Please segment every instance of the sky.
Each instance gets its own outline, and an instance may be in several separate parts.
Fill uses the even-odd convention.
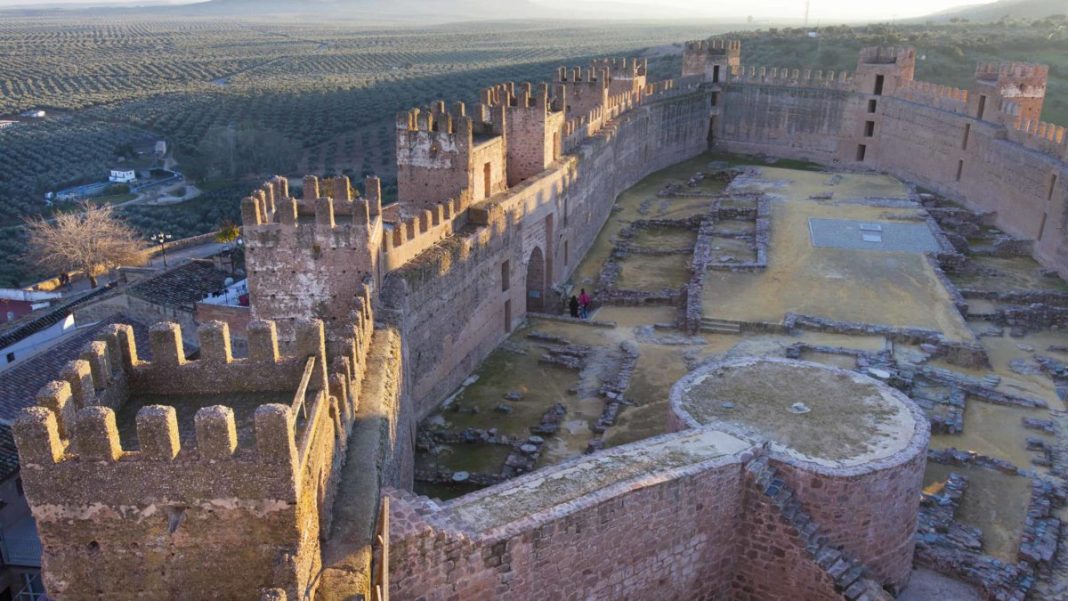
[[[734,20],[743,20],[750,15],[757,19],[778,19],[803,18],[806,0],[565,0],[532,0],[536,3],[557,6],[585,5],[595,7],[599,4],[625,4],[633,8],[644,7],[657,13],[673,13],[684,12],[692,16],[703,16]],[[894,0],[890,2],[878,2],[871,0],[807,0],[811,3],[810,12],[810,22],[815,23],[819,21],[888,20],[921,16],[964,5],[988,3],[992,0]],[[183,0],[0,0],[0,6],[23,6],[69,4],[108,4],[183,3]]]

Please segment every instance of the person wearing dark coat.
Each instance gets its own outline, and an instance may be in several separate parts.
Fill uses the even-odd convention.
[[[573,318],[579,318],[579,299],[573,295],[570,299],[569,304],[570,316]]]

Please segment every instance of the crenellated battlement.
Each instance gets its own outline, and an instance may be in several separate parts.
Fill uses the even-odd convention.
[[[360,197],[359,191],[352,186],[348,176],[320,179],[314,176],[305,176],[303,184],[303,194],[301,200],[290,196],[286,178],[276,177],[264,183],[249,196],[242,199],[241,207],[243,224],[248,228],[273,224],[295,226],[313,224],[331,229],[347,225],[360,226],[364,228],[372,227],[381,218],[381,184],[377,177],[369,176],[365,181],[366,198]]]
[[[989,63],[979,63],[976,68],[975,75],[976,80],[982,82],[998,82],[1010,80],[1035,79],[1044,80],[1048,78],[1048,66],[1021,62],[991,62]]]
[[[698,40],[685,42],[684,47],[684,52],[695,53],[699,53],[718,54],[722,55],[732,53],[740,53],[741,49],[741,40],[734,40],[715,39],[711,40]]]
[[[551,98],[549,85],[544,82],[535,85],[529,82],[517,86],[512,82],[498,84],[482,90],[480,94],[481,104],[487,107],[497,107],[504,106],[510,111],[518,109],[536,109],[545,113],[562,110],[559,101]]]
[[[1006,102],[1002,109],[1009,122],[1007,126],[1008,139],[1024,146],[1050,155],[1063,160],[1068,160],[1068,131],[1066,127],[1038,120],[1028,120],[1023,117],[1019,105],[1011,102]]]
[[[239,449],[234,409],[220,405],[198,409],[195,418],[195,444],[182,445],[175,406],[143,406],[136,415],[136,442],[131,449],[123,448],[114,410],[106,407],[94,406],[83,408],[76,413],[73,434],[66,440],[60,433],[60,427],[55,413],[43,407],[33,407],[21,413],[14,426],[24,465],[47,466],[69,462],[78,462],[96,464],[125,462],[182,463],[187,462],[196,463],[234,460],[250,465],[275,466],[283,476],[286,466],[295,470],[297,464],[294,425],[295,421],[289,406],[269,403],[257,409],[255,415],[255,440],[252,449]]]
[[[385,271],[391,271],[399,268],[435,244],[450,236],[467,222],[467,211],[468,205],[463,198],[456,198],[434,205],[429,209],[424,209],[416,216],[407,218],[393,225],[383,238],[384,265]]]
[[[860,50],[859,61],[860,64],[872,65],[897,65],[902,66],[915,64],[915,49],[911,47],[867,47]]]
[[[556,83],[585,84],[597,86],[607,89],[611,79],[610,68],[603,66],[596,68],[592,66],[584,68],[578,66],[571,68],[561,66],[558,69],[554,80]]]
[[[610,79],[618,79],[629,80],[647,77],[648,73],[648,59],[630,58],[625,57],[621,58],[605,58],[592,61],[592,68],[596,71],[602,72],[607,68]]]
[[[164,322],[152,326],[148,335],[153,361],[140,360],[131,326],[113,325],[103,331],[97,340],[88,344],[80,359],[72,362],[61,372],[61,379],[46,384],[35,397],[37,406],[27,414],[25,428],[15,426],[20,448],[39,458],[56,457],[56,463],[68,460],[214,460],[254,456],[239,448],[234,410],[215,406],[197,409],[192,425],[196,434],[186,442],[188,453],[182,453],[176,407],[144,406],[136,412],[137,443],[124,450],[116,427],[115,412],[124,410],[138,398],[201,395],[224,397],[229,394],[287,392],[295,396],[284,412],[274,408],[255,411],[256,440],[252,447],[269,463],[278,463],[279,433],[293,439],[294,425],[307,399],[332,396],[342,401],[344,417],[353,417],[356,399],[349,399],[350,387],[363,376],[374,330],[371,291],[365,286],[359,296],[348,338],[333,347],[333,364],[328,364],[324,323],[318,320],[301,320],[294,325],[296,337],[291,353],[281,354],[276,325],[273,321],[252,321],[248,327],[250,357],[233,358],[229,329],[225,322],[208,322],[197,328],[199,359],[188,359],[179,324]],[[299,425],[308,424],[305,414]],[[266,440],[259,433],[271,434]],[[187,406],[179,412],[189,414]]]
[[[340,462],[358,410],[364,377],[368,371],[374,330],[370,287],[362,287],[345,338],[331,344],[330,364],[323,321],[303,319],[292,324],[296,339],[288,352],[282,353],[275,322],[258,320],[248,324],[249,358],[234,358],[227,323],[209,321],[197,330],[198,358],[188,359],[179,324],[159,323],[149,330],[150,361],[141,360],[132,327],[123,324],[109,327],[36,396],[37,406],[23,410],[13,425],[25,485],[42,538],[49,541],[43,559],[56,570],[49,590],[68,598],[84,598],[100,584],[88,574],[121,566],[124,574],[147,583],[139,592],[153,598],[168,598],[170,590],[185,590],[190,598],[239,597],[250,589],[279,585],[290,591],[307,590],[311,568],[320,562],[319,532],[329,528],[329,502],[339,482]],[[203,589],[191,573],[210,578],[210,590]],[[307,542],[295,544],[295,532],[307,534]],[[233,545],[251,534],[255,544]],[[80,573],[68,582],[60,576]]]
[[[895,91],[893,95],[909,101],[956,113],[963,113],[967,112],[969,92],[967,90],[916,80],[902,83]]]
[[[851,75],[845,71],[840,72],[806,69],[793,69],[770,67],[752,67],[740,67],[729,74],[729,82],[733,84],[760,84],[782,86],[823,88],[851,89],[853,84]]]

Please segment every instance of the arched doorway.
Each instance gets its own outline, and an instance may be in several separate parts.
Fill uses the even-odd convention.
[[[526,288],[527,304],[527,312],[543,312],[545,307],[544,305],[545,293],[545,260],[541,249],[536,247],[531,253],[527,266]]]

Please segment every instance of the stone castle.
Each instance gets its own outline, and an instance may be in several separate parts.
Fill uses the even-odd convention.
[[[518,599],[874,600],[891,598],[909,581],[929,430],[926,418],[907,397],[867,377],[800,362],[757,360],[709,365],[679,381],[671,392],[671,434],[599,452],[442,504],[410,495],[416,426],[531,314],[559,311],[558,294],[608,217],[616,196],[650,174],[714,148],[888,173],[997,216],[999,228],[1033,242],[1036,259],[1068,276],[1065,205],[1068,198],[1068,139],[1064,128],[1039,121],[1048,69],[1028,64],[979,65],[972,89],[958,90],[914,80],[916,53],[910,48],[865,48],[853,74],[742,66],[738,41],[687,42],[680,79],[652,83],[641,60],[602,60],[584,68],[560,69],[550,84],[499,85],[483,91],[478,104],[416,108],[397,117],[398,202],[383,207],[379,181],[371,176],[358,191],[346,177],[304,179],[299,199],[278,176],[241,201],[253,320],[248,327],[248,357],[235,357],[226,323],[202,324],[195,360],[188,357],[178,325],[162,322],[140,341],[127,326],[113,326],[41,392],[14,425],[26,493],[40,530],[47,594],[57,601],[93,599],[430,600]],[[715,385],[741,375],[756,381],[802,381],[787,400],[769,392],[767,403],[865,403],[889,416],[877,452],[813,447],[754,437],[714,418]],[[849,424],[822,424],[827,433]]]

